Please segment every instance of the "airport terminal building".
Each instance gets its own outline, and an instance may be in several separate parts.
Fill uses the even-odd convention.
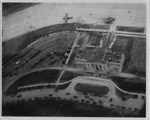
[[[112,52],[108,50],[105,51],[104,48],[99,47],[97,48],[92,48],[88,47],[84,49],[82,48],[79,49],[75,58],[75,65],[80,68],[81,68],[88,74],[96,76],[100,76],[102,74],[107,74],[109,72],[122,72],[123,64],[125,59],[125,55],[122,53],[116,52]]]

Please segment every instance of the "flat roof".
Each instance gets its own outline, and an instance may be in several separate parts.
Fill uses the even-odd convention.
[[[102,62],[103,57],[105,53],[105,49],[103,48],[97,48],[89,47],[78,51],[77,55],[79,59],[86,59],[88,63],[89,62]]]

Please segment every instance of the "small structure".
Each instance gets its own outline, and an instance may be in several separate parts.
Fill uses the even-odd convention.
[[[105,18],[103,22],[107,24],[112,24],[115,20],[115,18],[113,17],[107,17],[109,18]]]

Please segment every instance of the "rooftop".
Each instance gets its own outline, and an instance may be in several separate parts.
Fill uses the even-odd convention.
[[[107,51],[105,54],[103,61],[108,62],[120,62],[120,61],[122,57],[123,53],[113,52]]]
[[[102,62],[102,58],[103,58],[105,52],[104,48],[99,48],[90,47],[83,49],[79,49],[76,57],[80,59],[86,59],[88,63],[89,62]]]

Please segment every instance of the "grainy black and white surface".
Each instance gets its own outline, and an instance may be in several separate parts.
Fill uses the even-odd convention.
[[[2,116],[56,116],[85,117],[146,117],[146,42],[146,4],[100,3],[28,3],[3,3],[2,6],[3,19],[2,28],[2,107]]]

